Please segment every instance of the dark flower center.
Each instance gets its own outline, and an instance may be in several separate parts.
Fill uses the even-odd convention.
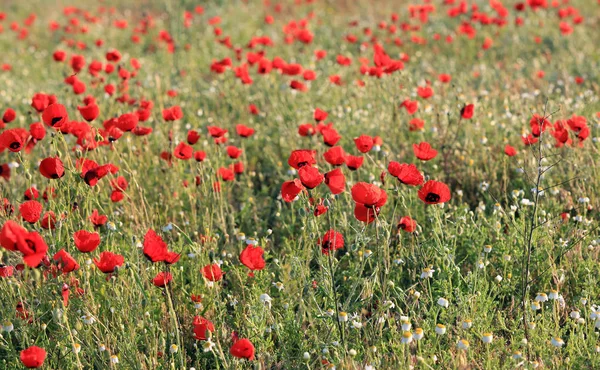
[[[96,171],[92,170],[91,170],[87,172],[86,173],[84,176],[84,181],[89,185],[95,180],[97,179],[97,175]]]
[[[31,250],[31,251],[36,252],[36,247],[35,243],[31,240],[27,239],[29,240],[26,240],[26,242],[28,246]]]
[[[425,200],[428,202],[437,202],[440,200],[440,196],[438,194],[430,192],[430,194],[429,192],[425,198]]]
[[[10,144],[10,148],[12,149],[16,149],[15,150],[20,148],[21,146],[22,145],[18,142],[13,142]]]
[[[62,117],[56,117],[52,118],[51,123],[53,127],[55,125],[62,120]]]

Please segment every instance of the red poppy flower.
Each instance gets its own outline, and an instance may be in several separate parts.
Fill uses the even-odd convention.
[[[34,268],[38,266],[46,255],[48,247],[42,237],[35,231],[29,232],[21,226],[14,222],[15,221],[7,220],[0,231],[0,245],[6,249],[12,251],[19,251],[23,256],[23,261],[29,266]]]
[[[290,86],[293,90],[297,90],[303,92],[309,91],[308,90],[308,88],[301,82],[297,80],[293,80],[290,82]]]
[[[25,200],[33,200],[39,198],[39,191],[33,186],[32,186],[24,192],[24,196]]]
[[[572,142],[569,136],[569,132],[567,129],[567,125],[565,120],[559,120],[553,125],[553,129],[551,131],[551,135],[555,138],[556,142],[556,147],[561,147],[565,144]]]
[[[357,203],[363,204],[367,207],[372,207],[376,206],[380,207],[384,205],[387,199],[387,195],[384,190],[373,184],[362,182],[358,182],[352,187],[351,192],[353,200]]]
[[[201,270],[201,272],[206,279],[210,281],[215,282],[221,280],[224,274],[218,264],[211,264],[204,266]]]
[[[348,155],[345,158],[346,164],[349,169],[353,171],[354,171],[361,167],[364,161],[364,157],[360,156],[356,156]]]
[[[572,117],[567,120],[567,124],[571,130],[572,130],[577,133],[587,128],[588,128],[587,123],[587,119],[583,116],[579,116],[573,115]],[[600,118],[600,114],[598,112],[596,117]]]
[[[106,53],[106,57],[107,61],[114,62],[119,62],[121,58],[121,55],[119,51],[117,50],[112,50]]]
[[[332,194],[338,194],[342,193],[345,189],[346,180],[344,175],[341,169],[337,168],[324,174],[324,182],[329,188]]]
[[[321,215],[326,213],[328,211],[328,207],[327,207],[321,203],[324,201],[321,199],[320,199],[318,204],[314,207],[314,209],[313,213],[315,217],[317,217]],[[311,204],[315,203],[311,201]]]
[[[409,216],[406,216],[401,218],[398,224],[398,228],[410,233],[414,232],[416,230],[417,226],[417,222]]]
[[[194,334],[194,338],[197,340],[207,340],[208,337],[207,332],[214,332],[215,328],[212,322],[200,316],[195,316],[193,321],[194,329],[193,328]]]
[[[414,101],[406,100],[400,105],[403,106],[406,110],[409,115],[410,115],[414,114],[418,109],[418,101]]]
[[[426,99],[431,98],[429,97],[433,96],[433,90],[430,86],[420,87],[421,86],[417,87],[417,93],[421,98]]]
[[[307,165],[311,166],[317,163],[315,157],[316,151],[312,150],[301,149],[299,150],[294,150],[290,155],[288,159],[288,164],[292,167],[298,170],[302,167]]]
[[[265,261],[263,257],[264,253],[264,249],[259,246],[247,245],[245,249],[241,253],[239,257],[242,264],[243,264],[247,267],[252,271],[264,269],[265,265]]]
[[[46,254],[48,247],[41,235],[36,232],[31,231],[24,236],[23,241],[18,244],[18,249],[23,255],[23,262],[30,267],[34,268],[38,267],[44,258],[46,258]]]
[[[46,358],[46,351],[42,348],[36,346],[32,346],[25,349],[20,352],[20,360],[26,368],[39,368],[43,365]]]
[[[258,108],[255,104],[250,104],[248,107],[249,112],[254,115],[258,115],[260,112]]]
[[[336,145],[339,140],[341,139],[341,135],[334,129],[330,127],[326,127],[321,130],[321,132],[325,144],[331,147],[332,146]]]
[[[287,202],[293,202],[296,197],[304,188],[300,180],[295,178],[295,180],[283,182],[281,190],[282,199]]]
[[[213,139],[214,143],[218,145],[226,143],[228,141],[227,137],[223,136],[222,137],[216,138]]]
[[[18,251],[17,247],[18,237],[23,234],[27,232],[24,228],[12,220],[7,220],[0,231],[0,245],[4,248],[10,251]]]
[[[428,204],[432,204],[445,203],[451,199],[451,195],[450,190],[446,184],[432,180],[428,180],[423,186],[418,193],[419,198],[424,202]]]
[[[242,124],[237,124],[236,127],[236,131],[238,135],[242,137],[247,138],[251,136],[255,133],[255,130]]]
[[[233,159],[237,159],[242,153],[242,150],[234,146],[228,146],[226,149],[228,156]]]
[[[40,224],[44,229],[54,229],[56,225],[56,216],[53,211],[49,211],[44,214],[41,221]]]
[[[42,208],[42,204],[35,200],[31,200],[25,202],[20,205],[19,210],[24,220],[29,223],[33,224],[37,222],[41,216]]]
[[[14,128],[3,131],[0,135],[0,152],[5,148],[12,152],[18,152],[22,150],[24,146],[29,135],[28,131],[22,128]]]
[[[472,118],[474,111],[474,104],[467,104],[469,105],[465,105],[461,110],[461,117],[465,119],[469,119]]]
[[[122,176],[118,176],[117,178],[111,180],[110,183],[111,187],[115,190],[121,191],[125,191],[128,187],[128,183],[126,179]]]
[[[93,263],[105,274],[112,273],[114,272],[116,268],[122,266],[124,263],[124,257],[121,255],[113,253],[108,251],[103,251],[105,252],[100,253],[100,259],[93,259]]]
[[[113,203],[117,203],[123,200],[125,196],[125,194],[121,191],[117,190],[113,190],[111,193],[110,198]]]
[[[1,264],[0,265],[0,277],[3,278],[8,278],[12,276],[13,276],[14,271],[14,267],[12,266],[8,266]]]
[[[228,131],[228,130],[215,126],[208,126],[207,128],[209,132],[210,135],[214,138],[219,138],[225,135]]]
[[[81,159],[83,160],[78,160],[76,166],[81,169],[81,176],[88,185],[92,187],[96,185],[98,181],[110,173],[110,174],[114,174],[118,172],[119,168],[111,164],[99,165],[92,160],[86,159]]]
[[[86,91],[86,87],[85,83],[79,80],[75,80],[72,85],[73,90],[74,94],[78,95],[83,93]]]
[[[74,72],[77,73],[81,71],[85,66],[85,60],[84,56],[80,55],[73,55],[71,58],[71,66]]]
[[[230,168],[221,167],[218,171],[218,175],[224,180],[222,181],[232,181],[235,179],[235,175],[232,169]]]
[[[388,170],[391,175],[395,177],[401,182],[407,185],[414,186],[421,185],[424,180],[422,175],[414,164],[402,164],[392,161],[388,166]]]
[[[249,340],[244,338],[236,341],[230,349],[230,354],[238,358],[242,358],[250,360],[255,360],[255,349],[253,345]]]
[[[2,119],[3,122],[5,123],[9,123],[13,121],[16,117],[16,112],[11,108],[7,108],[4,113]]]
[[[529,123],[532,131],[533,136],[538,137],[541,135],[541,132],[545,131],[550,127],[552,126],[551,122],[547,119],[537,114],[534,114],[531,119]]]
[[[58,129],[65,123],[67,122],[68,118],[68,114],[65,107],[59,103],[55,103],[47,106],[44,110],[42,116],[43,122],[47,125]]]
[[[283,74],[286,75],[293,76],[301,74],[303,70],[302,66],[299,64],[289,63],[291,64],[287,64],[283,65],[281,69]]]
[[[62,161],[57,157],[49,157],[51,158],[46,158],[41,161],[39,168],[40,173],[45,177],[49,179],[58,179],[64,176],[65,170],[64,172],[64,167]]]
[[[30,129],[29,130],[31,135],[33,139],[40,141],[41,140],[45,137],[46,132],[44,127],[42,123],[38,122],[37,122],[30,125]]]
[[[39,112],[43,112],[50,104],[54,104],[56,101],[56,97],[52,95],[48,95],[41,93],[37,93],[33,96],[31,106]]]
[[[57,62],[62,62],[66,60],[66,52],[65,52],[61,50],[58,50],[53,53],[53,59]]]
[[[366,135],[362,135],[357,138],[354,139],[355,144],[357,148],[361,153],[365,153],[369,152],[372,148],[374,144],[374,139],[371,137]]]
[[[413,118],[409,123],[409,129],[411,132],[415,131],[419,131],[423,129],[424,127],[424,121],[420,119],[416,118]]]
[[[345,153],[342,147],[338,146],[334,146],[328,150],[323,154],[324,159],[330,164],[334,166],[339,166],[345,164]]]
[[[565,22],[560,22],[559,25],[559,27],[561,34],[566,35],[568,35],[572,33],[573,32],[573,28],[569,23]]]
[[[298,172],[299,174],[300,180],[305,187],[309,189],[313,189],[324,181],[324,177],[319,171],[316,167],[308,166],[302,166]]]
[[[189,145],[193,145],[197,143],[200,138],[200,134],[195,130],[189,130],[187,136],[187,141]]]
[[[521,137],[523,144],[528,146],[537,143],[539,139],[533,135],[531,134],[530,134],[525,136],[525,135]]]
[[[317,77],[316,72],[315,72],[311,70],[305,70],[303,74],[303,77],[305,81],[312,81],[316,79]]]
[[[82,230],[75,232],[73,236],[75,245],[78,250],[83,253],[88,253],[94,251],[99,245],[101,241],[100,235],[95,232],[89,232],[85,230]]]
[[[206,153],[203,151],[198,151],[194,152],[194,159],[198,162],[203,162],[206,157]]]
[[[354,210],[354,215],[356,219],[367,224],[369,224],[374,221],[379,213],[380,209],[379,207],[367,207],[360,203],[356,203]]]
[[[318,60],[320,60],[326,57],[327,53],[325,50],[315,50],[314,55],[315,53],[315,58]]]
[[[325,233],[323,237],[318,239],[318,243],[322,249],[322,253],[327,255],[331,251],[342,249],[344,246],[344,238],[342,234],[332,229],[331,229]]]
[[[324,121],[327,119],[328,115],[328,113],[318,108],[316,108],[314,112],[314,117],[315,121],[319,122]]]
[[[421,160],[427,161],[432,159],[436,157],[438,153],[438,151],[432,148],[430,144],[426,142],[422,142],[419,144],[413,144],[413,150],[417,158]]]
[[[317,132],[313,124],[307,123],[309,124],[303,124],[299,126],[298,131],[299,135],[304,137],[313,135]]]
[[[99,214],[97,209],[94,209],[91,216],[89,218],[92,223],[97,227],[104,225],[108,221],[108,217],[104,215]]]
[[[243,163],[238,161],[239,162],[234,163],[233,166],[234,173],[240,175],[238,174],[242,174],[244,171],[244,167]]]
[[[135,113],[126,113],[118,117],[118,119],[116,125],[116,127],[120,129],[121,131],[126,132],[134,130],[137,126],[139,121],[139,116]]]
[[[510,145],[507,144],[504,149],[505,154],[510,157],[515,156],[517,153],[516,149]]]
[[[57,262],[58,268],[65,274],[79,269],[80,266],[77,262],[65,249],[61,249],[53,256],[53,260]]]
[[[193,154],[193,148],[189,145],[182,141],[175,148],[173,153],[175,157],[176,157],[183,160],[187,160],[191,158]]]
[[[95,60],[91,62],[88,67],[88,71],[92,76],[96,77],[102,70],[102,62]]]
[[[112,84],[107,84],[104,88],[105,93],[111,96],[114,94],[115,90],[115,86]]]
[[[181,119],[183,117],[183,113],[180,107],[181,106],[175,106],[168,108],[164,109],[162,113],[163,115],[163,119],[166,121],[173,121]]]
[[[145,136],[150,134],[151,132],[152,134],[153,129],[149,127],[143,127],[139,125],[132,131],[132,133],[137,136]]]
[[[164,287],[172,281],[172,274],[168,272],[159,272],[152,280],[153,284],[157,287]]]
[[[144,256],[152,262],[159,262],[164,261],[167,256],[168,252],[168,246],[158,234],[153,230],[149,229],[144,237],[143,246],[143,252]]]

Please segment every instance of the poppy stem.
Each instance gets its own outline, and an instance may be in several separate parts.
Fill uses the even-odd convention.
[[[524,247],[522,282],[522,295],[521,300],[523,312],[523,321],[525,337],[528,341],[530,339],[529,335],[527,313],[527,295],[530,288],[530,283],[529,279],[531,259],[533,244],[534,232],[538,226],[537,215],[539,203],[541,181],[544,174],[542,167],[544,157],[542,151],[544,124],[547,118],[551,116],[546,114],[548,101],[546,100],[544,111],[543,118],[538,118],[538,123],[541,127],[536,156],[537,174],[534,186],[535,191],[533,209],[530,217],[529,222],[525,222],[524,229],[525,240]],[[530,347],[527,345],[527,355],[530,360]]]
[[[176,336],[177,344],[179,349],[180,359],[182,368],[185,368],[185,349],[181,340],[180,331],[179,320],[173,304],[172,296],[170,292],[171,288],[171,284],[172,283],[168,282],[165,287],[166,296],[168,303],[168,308],[172,320],[175,324]],[[168,266],[165,272],[168,273]]]
[[[335,253],[335,248],[327,254],[328,258],[329,269],[330,269],[329,273],[330,273],[332,289],[335,307],[337,319],[337,324],[340,335],[340,339],[342,346],[344,349],[344,356],[345,358],[346,346],[345,348],[344,332],[342,324],[339,318],[339,312],[337,292],[334,275],[334,271],[332,258],[332,254]]]

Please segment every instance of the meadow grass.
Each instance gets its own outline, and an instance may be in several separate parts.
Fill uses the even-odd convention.
[[[5,128],[28,127],[42,118],[30,103],[37,92],[55,95],[74,121],[83,121],[77,109],[86,95],[94,95],[101,114],[89,125],[98,130],[104,121],[138,110],[141,98],[155,103],[149,120],[140,124],[154,130],[142,138],[127,132],[117,140],[89,152],[77,147],[77,138],[51,128],[29,153],[2,151],[0,163],[11,166],[10,180],[0,179],[3,198],[16,209],[0,211],[3,226],[10,219],[45,238],[49,260],[63,248],[81,265],[75,272],[58,273],[51,262],[16,270],[11,277],[0,278],[0,369],[21,369],[20,352],[33,345],[46,349],[45,369],[263,369],[600,368],[600,344],[598,196],[599,48],[600,6],[593,1],[579,1],[520,12],[507,2],[506,26],[483,25],[471,18],[473,11],[452,18],[441,0],[425,24],[409,16],[408,1],[282,1],[282,10],[255,0],[242,2],[136,1],[77,2],[78,13],[63,14],[67,2],[6,2],[0,36],[1,62],[12,67],[0,73],[0,109],[14,108],[17,118]],[[333,169],[322,157],[328,149],[321,135],[299,136],[298,126],[311,122],[316,107],[326,111],[346,153],[364,156],[364,164],[355,172],[342,165],[346,191],[334,196],[324,184],[301,193],[292,203],[281,198],[282,184],[300,176],[287,163],[292,150],[311,149],[322,174]],[[306,93],[290,89],[291,78],[276,71],[260,76],[250,65],[251,84],[242,84],[230,67],[222,75],[210,71],[212,62],[229,57],[237,67],[246,61],[246,53],[260,51],[317,72]],[[389,162],[414,163],[427,179],[449,184],[452,200],[428,206],[417,195],[418,188],[404,185],[388,173]],[[115,48],[123,55],[117,65],[132,71],[130,60],[136,57],[142,65],[126,91],[134,102],[125,105],[104,92],[104,85],[122,83],[116,73],[90,77],[86,65],[96,59],[107,65],[105,54]],[[534,113],[553,122],[584,116],[591,134],[579,144],[576,131],[567,133],[571,141],[558,148],[554,126],[540,133],[537,142],[526,146],[521,138],[531,133]],[[355,218],[352,186],[360,182],[372,183],[387,192],[387,202],[369,225]],[[393,60],[408,56],[403,69],[379,78],[359,73],[360,57],[373,65],[373,37],[364,34],[367,26]],[[44,212],[53,211],[58,221],[52,230],[23,221],[19,210],[26,189],[37,187]],[[147,229],[154,229],[181,259],[172,265],[149,262],[142,252]],[[160,158],[162,152],[172,153],[191,128],[202,134],[194,148],[206,152],[205,161]],[[120,168],[93,187],[86,183],[76,163],[81,157]],[[85,56],[86,67],[77,76],[88,88],[78,96],[63,80],[74,73],[68,61],[74,53]],[[284,25],[307,18],[313,41],[285,43]],[[248,243],[263,247],[265,267],[252,273],[239,260]],[[78,230],[98,231],[102,243],[88,255],[75,248],[73,235]],[[112,274],[103,274],[92,261],[104,250],[123,255],[125,263]],[[569,35],[560,33],[558,9],[573,6],[584,19]],[[51,181],[37,170],[41,159],[58,156],[64,164],[65,176]],[[241,359],[229,353],[236,337],[249,339],[255,348],[255,360]],[[344,247],[324,254],[319,241],[329,229],[343,234]],[[194,339],[194,316],[202,316],[215,324],[209,340]],[[428,141],[439,154],[429,162],[416,159],[412,144]],[[111,202],[111,181],[121,175],[129,182],[122,201]],[[378,135],[383,142],[362,155],[352,138]],[[232,181],[220,179],[219,169],[241,161],[245,170]],[[8,267],[23,264],[21,253],[0,249],[0,261]],[[209,282],[200,271],[214,262],[226,273],[220,281]],[[154,23],[136,44],[130,40],[136,26],[148,15]],[[227,144],[216,146],[206,127],[228,128]],[[162,109],[180,105],[184,118],[165,122]],[[245,47],[254,36],[270,36],[274,46]],[[153,278],[160,272],[169,272],[173,279],[165,288],[153,285]],[[93,210],[109,217],[106,225],[94,228],[89,218]],[[397,228],[404,215],[418,221],[413,233]],[[68,33],[62,28],[76,18],[88,32]],[[472,39],[456,31],[463,22],[471,22],[476,32]],[[236,123],[257,130],[249,139],[236,135]],[[407,99],[419,101],[418,111],[412,116],[400,104]],[[239,61],[234,50],[218,42],[228,35],[243,54]],[[480,11],[495,17],[490,1],[475,1]],[[174,53],[158,37],[163,29],[173,37]],[[310,199],[321,200],[328,212],[317,217]],[[434,96],[423,100],[415,89],[429,84]],[[238,161],[227,156],[228,144],[243,149]],[[475,105],[473,118],[461,118],[461,110],[467,103]],[[52,54],[58,49],[68,52],[66,62],[54,62]],[[409,131],[413,117],[425,121],[423,130]],[[29,33],[22,39],[9,27],[13,21]],[[383,21],[399,26],[395,34],[377,26]],[[41,194],[50,185],[57,195],[42,201]],[[338,65],[336,55],[351,57],[351,66]],[[421,26],[417,31],[401,31],[401,23]],[[517,149],[515,157],[504,154],[507,143]],[[32,12],[38,18],[27,28],[23,22]],[[327,50],[326,58],[316,61],[314,50]],[[192,13],[190,27],[183,25],[185,10]],[[126,29],[114,27],[114,20],[128,20]],[[334,73],[342,79],[341,87],[328,80]],[[58,21],[61,29],[48,31],[50,21]],[[452,76],[448,84],[437,79],[443,73]],[[481,48],[486,37],[494,41],[489,49]],[[208,25],[215,15],[222,19],[218,25]],[[261,112],[252,115],[248,105],[254,104]],[[274,24],[265,24],[266,15],[274,16]],[[346,41],[349,34],[357,36],[356,44]],[[63,297],[65,288],[70,292],[67,306]],[[192,301],[192,295],[202,295],[201,303]],[[98,21],[85,20],[84,10]],[[67,41],[83,42],[81,49]],[[193,12],[201,4],[204,14]]]

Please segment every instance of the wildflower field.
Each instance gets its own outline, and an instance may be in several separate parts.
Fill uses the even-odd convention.
[[[0,7],[0,369],[514,369],[600,369],[600,172],[600,46],[600,0],[339,0],[5,1]]]

